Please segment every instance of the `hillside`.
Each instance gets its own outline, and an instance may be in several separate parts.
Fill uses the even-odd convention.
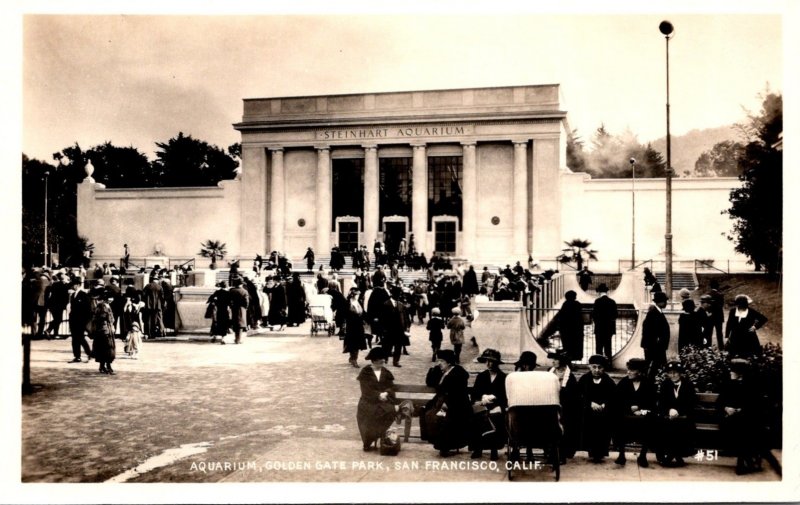
[[[682,176],[685,170],[693,173],[695,163],[700,155],[705,151],[710,149],[717,143],[727,140],[740,140],[739,132],[731,125],[714,128],[699,130],[692,130],[681,136],[671,135],[671,149],[672,165],[677,175]],[[666,158],[666,136],[652,142],[652,147],[659,152]]]

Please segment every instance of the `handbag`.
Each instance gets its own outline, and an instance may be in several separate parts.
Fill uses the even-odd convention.
[[[394,427],[390,427],[381,437],[379,443],[379,453],[382,455],[397,455],[400,451],[402,444],[401,439],[397,431]]]
[[[488,436],[493,434],[496,432],[496,428],[490,417],[488,408],[480,403],[472,404],[473,412],[473,420],[481,436]]]

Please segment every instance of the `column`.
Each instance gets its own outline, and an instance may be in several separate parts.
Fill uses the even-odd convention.
[[[253,257],[257,254],[263,254],[266,248],[266,240],[269,223],[267,223],[267,193],[269,185],[267,179],[267,152],[265,146],[242,146],[241,179],[227,182],[226,184],[239,184],[241,193],[241,210],[237,222],[229,225],[240,229],[239,239],[240,243],[238,248],[232,243],[228,244],[230,249],[235,251],[242,257]]]
[[[476,155],[476,142],[462,143],[463,153],[463,180],[462,213],[463,218],[461,250],[463,255],[471,261],[475,261],[477,233],[477,178]]]
[[[364,146],[365,154],[364,193],[364,240],[370,250],[372,245],[378,236],[379,226],[379,183],[377,146]]]
[[[527,259],[528,252],[527,249],[527,140],[523,141],[514,141],[513,200],[513,255],[521,261]]]
[[[271,149],[272,162],[271,195],[270,245],[270,250],[283,251],[284,243],[285,199],[284,174],[284,152],[282,148]],[[248,226],[244,222],[242,226]]]
[[[545,138],[533,140],[532,199],[532,213],[530,217],[532,221],[532,254],[535,259],[546,259],[555,258],[563,247],[562,242],[565,238],[561,236],[561,188],[559,162],[560,144],[558,139]]]
[[[413,150],[412,169],[412,221],[411,230],[414,235],[415,247],[418,253],[423,253],[428,254],[427,243],[428,201],[428,181],[426,147],[424,143],[420,145],[412,145]]]
[[[327,253],[330,249],[331,224],[332,220],[331,213],[332,198],[331,187],[331,168],[330,149],[326,146],[317,149],[316,210],[316,241],[315,250],[318,255]]]

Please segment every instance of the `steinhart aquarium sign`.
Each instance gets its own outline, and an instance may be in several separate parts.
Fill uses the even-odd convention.
[[[395,127],[332,129],[317,130],[316,135],[317,140],[325,140],[327,141],[338,140],[388,139],[389,138],[394,139],[428,137],[443,137],[469,135],[474,133],[474,125],[445,126],[423,126]]]

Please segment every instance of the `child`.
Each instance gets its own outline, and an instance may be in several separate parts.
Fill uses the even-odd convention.
[[[444,321],[440,316],[440,308],[433,308],[431,312],[431,317],[428,322],[426,327],[429,332],[429,339],[433,353],[432,358],[432,362],[436,362],[437,358],[437,353],[440,349],[443,338],[443,329],[445,325]]]
[[[131,359],[138,359],[138,353],[142,340],[142,336],[138,321],[131,324],[131,328],[126,337],[125,350]]]
[[[454,348],[455,358],[456,359],[455,364],[460,364],[460,356],[464,339],[464,332],[466,328],[465,320],[461,316],[461,309],[455,306],[451,311],[452,315],[446,326],[450,329],[450,339]]]

